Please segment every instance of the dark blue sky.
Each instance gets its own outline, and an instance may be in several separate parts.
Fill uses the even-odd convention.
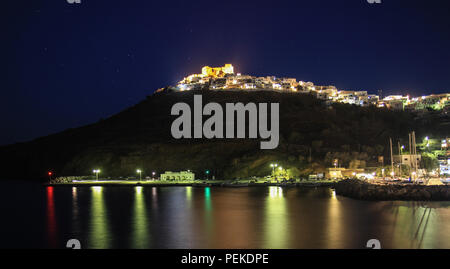
[[[138,102],[158,88],[173,84],[187,74],[200,72],[200,68],[205,65],[216,66],[232,62],[237,72],[259,75],[288,76],[322,85],[334,85],[341,89],[367,90],[374,93],[383,88],[383,94],[399,93],[419,95],[449,91],[450,59],[450,15],[448,1],[424,0],[420,1],[382,0],[382,4],[368,4],[366,0],[224,1],[212,5],[213,1],[177,1],[81,0],[82,4],[68,4],[66,0],[30,1],[5,0],[1,8],[2,50],[0,118],[3,127],[0,133],[0,144],[13,143],[98,121]]]

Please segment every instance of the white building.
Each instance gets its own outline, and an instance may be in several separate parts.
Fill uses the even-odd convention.
[[[195,174],[188,170],[189,171],[185,171],[175,172],[167,171],[163,174],[160,175],[160,180],[163,181],[168,181],[173,180],[171,181],[190,180],[194,180],[195,178]]]

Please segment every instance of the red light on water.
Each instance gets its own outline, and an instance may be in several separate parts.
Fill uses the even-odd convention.
[[[50,202],[51,200],[51,204],[53,204],[53,187],[51,186],[47,186],[47,197]]]
[[[52,186],[47,186],[46,190],[47,192],[47,228],[48,240],[52,248],[56,248],[58,246],[57,241],[58,243],[57,234],[57,227],[55,211],[54,192],[53,193],[54,190]]]

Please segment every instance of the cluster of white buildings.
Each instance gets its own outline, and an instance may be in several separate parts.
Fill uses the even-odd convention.
[[[357,91],[339,90],[334,86],[319,86],[315,85],[311,82],[298,81],[294,78],[280,78],[273,76],[259,77],[237,73],[234,72],[234,67],[230,64],[226,64],[222,67],[212,67],[206,66],[202,68],[202,73],[190,75],[182,80],[175,86],[168,88],[175,91],[201,90],[267,90],[291,92],[304,93],[311,94],[322,100],[332,103],[336,102],[364,106],[375,106],[398,110],[410,109],[411,110],[420,110],[429,109],[440,110],[450,106],[450,94],[441,94],[425,96],[414,98],[408,96],[396,95],[391,95],[381,99],[378,95],[370,94],[366,91]],[[157,92],[165,90],[160,88]]]

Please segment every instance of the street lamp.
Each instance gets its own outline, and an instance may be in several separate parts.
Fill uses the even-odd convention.
[[[139,181],[141,181],[141,177],[142,171],[139,169],[136,170],[136,171],[139,175]]]
[[[205,172],[207,176],[207,180],[209,180],[209,175],[210,171],[208,170],[205,171]]]
[[[156,173],[153,171],[152,174],[152,178],[153,180]]]
[[[275,172],[274,171],[275,167],[279,166],[277,165],[279,164],[273,164],[273,162],[270,166],[272,167],[272,174],[273,176]]]
[[[94,171],[93,169],[93,173],[96,175],[96,179],[98,182],[98,176],[101,171],[99,169],[95,169]]]

